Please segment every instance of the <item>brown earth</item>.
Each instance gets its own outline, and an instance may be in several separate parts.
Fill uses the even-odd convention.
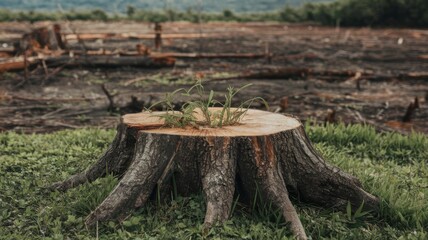
[[[269,103],[271,111],[280,111],[298,116],[302,120],[313,118],[321,122],[330,121],[350,123],[363,122],[373,125],[380,130],[407,133],[414,131],[428,133],[428,30],[405,29],[333,28],[311,25],[296,25],[272,23],[219,23],[197,24],[177,22],[162,24],[163,33],[197,34],[201,36],[182,39],[167,39],[163,41],[162,52],[191,53],[241,53],[272,54],[272,58],[214,58],[210,59],[188,58],[178,59],[174,68],[149,69],[125,67],[121,68],[91,68],[83,66],[71,69],[63,68],[44,69],[40,66],[29,71],[28,79],[24,81],[24,71],[0,73],[0,131],[12,130],[21,132],[47,132],[62,129],[95,126],[109,128],[116,126],[120,114],[138,112],[164,97],[165,92],[191,85],[197,78],[218,80],[205,83],[206,89],[214,89],[220,98],[229,85],[240,86],[250,83],[254,85],[245,89],[237,96],[236,103],[244,99],[257,96],[265,98]],[[62,22],[63,33],[125,33],[142,34],[153,33],[153,24],[129,22]],[[110,50],[135,51],[137,43],[152,47],[155,43],[150,39],[120,39],[110,38],[84,41],[69,40],[67,44],[71,50]],[[9,50],[15,40],[36,27],[52,23],[0,23],[0,50]],[[420,106],[411,114],[411,121],[401,122],[409,105],[417,98]],[[300,74],[286,75],[258,74],[282,71],[277,69],[302,70]],[[106,93],[113,96],[112,107]],[[263,108],[259,103],[253,106]]]

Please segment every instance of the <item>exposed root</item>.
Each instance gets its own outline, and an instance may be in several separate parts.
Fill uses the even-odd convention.
[[[287,187],[294,190],[302,201],[313,203],[325,207],[331,207],[344,209],[349,201],[353,207],[359,207],[364,201],[364,209],[367,210],[377,211],[379,206],[379,199],[364,191],[358,179],[336,167],[329,165],[312,146],[302,127],[296,131],[275,135],[272,141],[292,141],[292,144],[284,145],[276,145],[276,151],[281,165],[282,173],[286,181]]]
[[[304,228],[298,216],[297,212],[291,202],[289,198],[287,190],[280,172],[275,168],[270,168],[264,173],[266,174],[265,178],[261,179],[263,186],[263,191],[268,197],[268,199],[276,205],[282,211],[285,221],[290,224],[290,228],[293,234],[300,240],[306,240],[307,238]],[[276,161],[275,159],[271,161]]]
[[[202,184],[206,202],[206,213],[204,223],[204,227],[207,228],[211,227],[214,223],[221,223],[228,219],[231,210],[235,188],[235,181],[236,161],[234,156],[232,156],[232,146],[230,146],[230,138],[212,138],[208,137],[207,142],[209,146],[209,150],[206,157],[203,159],[201,167]]]
[[[263,137],[261,138],[253,138],[251,143],[254,150],[253,160],[256,167],[256,181],[261,187],[261,193],[265,196],[267,196],[267,200],[271,202],[282,211],[285,221],[290,224],[290,228],[293,234],[300,240],[306,240],[307,238],[305,231],[296,211],[289,198],[285,183],[285,182],[280,171],[279,163],[276,157],[274,146],[270,137]]]
[[[112,219],[123,219],[133,208],[128,206],[140,206],[145,203],[155,187],[157,182],[161,176],[170,160],[173,155],[173,151],[165,152],[163,150],[175,147],[178,143],[178,137],[173,137],[166,135],[154,139],[152,134],[145,134],[145,137],[139,136],[136,145],[134,158],[128,170],[114,190],[110,194],[87,218],[85,222],[87,226],[92,226],[98,221],[104,221]]]
[[[108,174],[113,174],[120,177],[130,164],[130,160],[132,157],[132,152],[135,144],[135,140],[129,132],[133,130],[128,128],[122,124],[117,127],[117,133],[111,145],[99,159],[98,161],[83,172],[73,175],[64,181],[55,183],[50,186],[51,190],[67,191],[68,189],[76,187],[87,182],[92,182],[99,178],[106,176]]]

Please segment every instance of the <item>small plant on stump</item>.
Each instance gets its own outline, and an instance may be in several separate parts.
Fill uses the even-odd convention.
[[[231,86],[227,87],[227,92],[224,96],[224,102],[220,101],[214,98],[215,93],[212,89],[209,92],[205,91],[202,81],[198,81],[197,83],[188,89],[181,88],[176,90],[171,93],[167,93],[165,99],[162,100],[152,105],[148,110],[150,110],[157,106],[162,105],[166,106],[166,113],[156,116],[163,119],[167,127],[182,127],[191,126],[197,128],[201,127],[220,128],[224,126],[229,126],[238,124],[255,101],[262,102],[267,109],[268,107],[267,101],[260,97],[255,97],[244,101],[236,108],[232,108],[232,102],[234,97],[242,90],[253,85],[251,84],[247,84],[239,88],[235,88]],[[181,94],[181,96],[187,98],[187,101],[181,106],[180,110],[175,110],[174,99],[177,94]],[[217,111],[210,111],[214,107],[221,107],[221,110]],[[200,113],[203,119],[194,117],[196,113]]]

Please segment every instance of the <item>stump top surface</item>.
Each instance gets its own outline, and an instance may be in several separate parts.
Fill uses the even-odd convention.
[[[193,136],[223,136],[227,137],[248,136],[259,136],[268,135],[297,128],[302,124],[295,118],[276,113],[253,109],[249,109],[239,124],[217,128],[202,127],[198,128],[193,127],[177,128],[173,128],[165,127],[163,119],[156,117],[166,112],[146,112],[131,114],[127,114],[122,117],[122,122],[127,125],[141,130],[142,131],[151,133]],[[211,111],[218,111],[222,108],[210,108]]]

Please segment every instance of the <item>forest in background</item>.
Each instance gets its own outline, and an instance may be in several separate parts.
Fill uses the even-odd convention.
[[[149,10],[128,4],[124,13],[113,13],[105,11],[101,9],[85,10],[47,11],[37,11],[31,10],[20,11],[7,9],[0,9],[0,21],[31,21],[31,22],[43,20],[93,20],[110,21],[127,19],[129,20],[155,22],[178,21],[202,22],[215,21],[236,21],[240,22],[259,21],[302,22],[312,22],[327,25],[356,26],[382,26],[405,27],[428,27],[428,1],[424,0],[338,0],[334,2],[318,3],[307,3],[299,7],[292,5],[283,5],[280,10],[262,11],[258,4],[248,4],[247,7],[252,7],[245,12],[236,11],[229,9],[222,10],[217,6],[218,12],[212,12],[190,8],[185,10],[166,7],[162,10]],[[5,1],[0,6],[6,6]],[[11,9],[15,6],[12,3]],[[266,6],[270,5],[267,1]]]

